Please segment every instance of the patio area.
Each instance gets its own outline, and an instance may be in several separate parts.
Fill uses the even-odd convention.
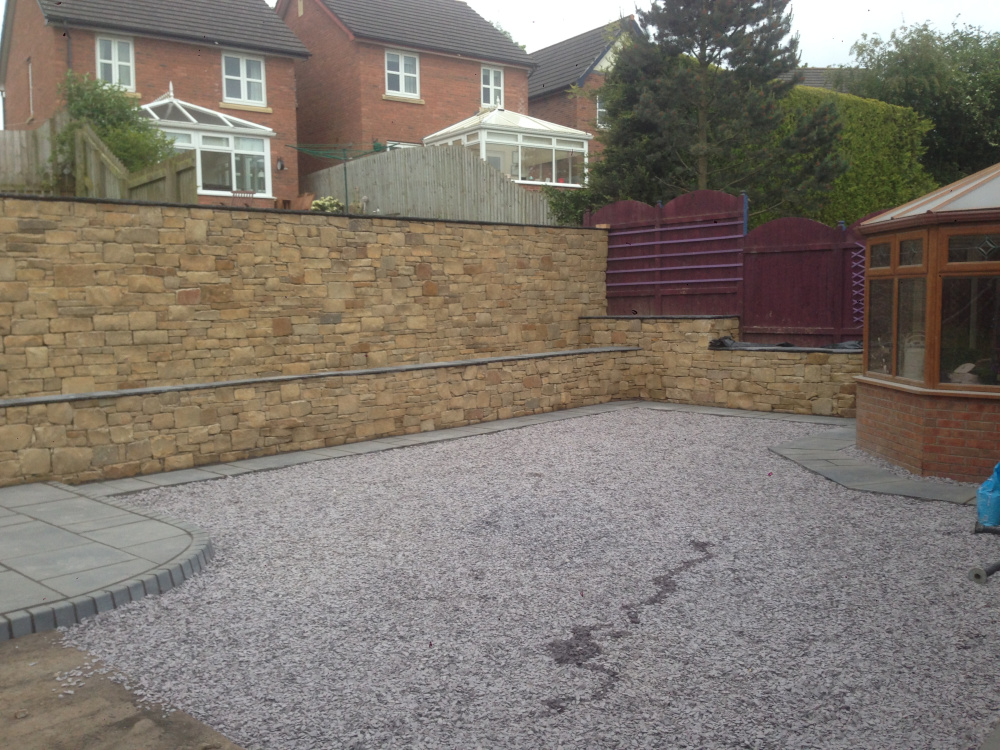
[[[853,443],[846,421],[629,402],[414,436],[337,447],[338,454],[285,459],[298,465],[204,469],[206,481],[147,489],[114,501],[136,513],[182,519],[211,536],[216,558],[199,574],[161,596],[143,598],[70,629],[64,639],[112,666],[137,696],[184,709],[246,748],[486,747],[971,748],[979,746],[996,722],[1000,606],[993,583],[983,588],[966,580],[967,569],[1000,558],[997,538],[972,535],[974,487],[894,477],[843,452]],[[96,484],[71,489],[107,496]]]

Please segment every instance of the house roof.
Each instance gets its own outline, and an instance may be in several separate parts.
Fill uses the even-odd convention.
[[[821,68],[805,67],[796,69],[778,76],[778,79],[784,81],[790,81],[796,73],[801,75],[802,79],[798,84],[804,86],[836,90],[833,80],[835,73],[840,69],[827,67]]]
[[[129,34],[145,35],[197,43],[237,48],[242,50],[296,57],[308,57],[309,52],[264,0],[28,0],[38,3],[48,23],[91,28]]]
[[[979,216],[992,218],[994,214],[1000,215],[1000,163],[938,189],[921,197],[862,222],[859,227],[866,235],[894,229],[900,226],[946,222],[961,219],[975,220]]]
[[[519,113],[501,109],[482,110],[478,114],[423,138],[424,145],[432,145],[434,141],[445,140],[487,126],[490,130],[523,133],[536,133],[542,135],[570,138],[577,140],[590,140],[594,137],[586,132]]]
[[[343,24],[356,37],[412,48],[441,52],[481,60],[511,64],[531,68],[532,64],[527,53],[465,3],[458,0],[320,0]]]
[[[585,79],[612,48],[626,31],[641,35],[641,31],[634,19],[630,17],[600,27],[534,52],[530,56],[537,66],[529,78],[529,98],[563,90],[573,85],[582,85]]]

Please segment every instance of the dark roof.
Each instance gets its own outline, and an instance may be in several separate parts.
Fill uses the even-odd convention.
[[[802,79],[798,84],[809,87],[823,88],[832,90],[836,88],[833,82],[833,76],[840,68],[799,68],[794,71],[780,75],[779,80],[787,81],[791,80],[793,73],[801,73]]]
[[[321,0],[356,37],[413,48],[423,49],[468,57],[475,59],[532,67],[527,53],[465,3],[458,0]]]
[[[197,43],[232,47],[244,50],[306,58],[310,53],[264,0],[37,0],[47,21],[51,24],[66,24],[130,34],[146,35]]]
[[[534,97],[565,89],[572,85],[582,85],[585,78],[626,30],[641,36],[641,31],[633,18],[629,17],[600,27],[534,52],[530,56],[537,66],[529,78],[529,97]]]

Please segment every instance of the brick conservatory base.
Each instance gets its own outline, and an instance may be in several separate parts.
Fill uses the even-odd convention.
[[[991,474],[1000,457],[1000,395],[964,392],[945,392],[882,382],[871,378],[857,378],[857,446],[905,468],[915,474],[946,477],[961,481],[982,482]]]

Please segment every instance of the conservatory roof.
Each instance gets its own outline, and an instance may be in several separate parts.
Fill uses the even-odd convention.
[[[993,215],[1000,212],[1000,163],[879,215],[861,223],[860,229],[869,233],[901,224],[910,225],[932,223],[960,218],[976,219],[980,213]]]
[[[594,137],[586,132],[504,109],[484,110],[473,116],[424,138],[424,143],[428,145],[470,132],[486,128],[491,130],[570,138],[581,140],[590,140]]]
[[[275,136],[274,132],[268,127],[226,114],[221,113],[174,98],[172,83],[170,91],[151,102],[140,107],[144,116],[165,127],[176,127],[211,130],[251,132],[255,135],[264,136]]]

